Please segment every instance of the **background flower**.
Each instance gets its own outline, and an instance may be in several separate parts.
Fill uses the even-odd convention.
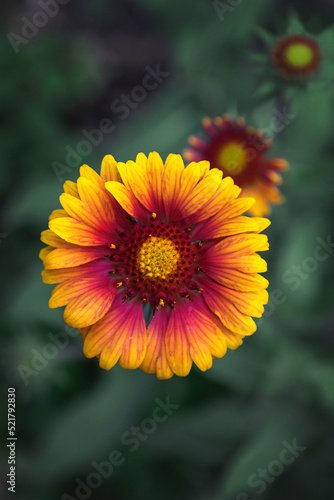
[[[203,119],[203,128],[206,133],[206,138],[191,136],[188,143],[193,147],[184,151],[183,156],[189,161],[196,161],[205,160],[209,161],[212,168],[218,168],[226,175],[231,177],[242,190],[240,196],[247,197],[254,197],[255,203],[249,208],[249,212],[255,216],[268,215],[271,211],[271,204],[283,203],[284,199],[277,187],[282,181],[280,173],[288,168],[288,162],[281,158],[266,158],[266,154],[271,146],[271,141],[265,138],[262,132],[247,126],[243,118],[234,121],[228,114],[221,117]]]
[[[313,38],[303,35],[288,35],[277,42],[272,52],[272,56],[273,62],[278,72],[284,77],[292,79],[299,79],[308,78],[317,73],[321,65],[322,57],[321,49],[317,41]]]
[[[332,26],[313,33],[306,29],[296,13],[292,11],[289,15],[284,32],[278,35],[260,28],[256,30],[264,46],[262,52],[250,53],[250,58],[256,62],[257,71],[261,79],[256,95],[260,98],[272,95],[283,95],[289,99],[293,98],[299,91],[308,89],[310,93],[320,91],[333,84],[334,58],[334,31]]]

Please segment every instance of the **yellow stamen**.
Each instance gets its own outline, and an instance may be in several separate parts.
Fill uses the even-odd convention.
[[[180,256],[173,242],[169,239],[161,237],[149,237],[143,244],[139,250],[137,256],[137,264],[140,271],[144,276],[150,278],[165,279],[167,275],[174,273],[177,269]]]
[[[248,159],[248,155],[242,143],[236,142],[231,142],[223,146],[218,156],[218,161],[222,169],[223,170],[232,175],[236,175],[240,173],[244,169],[247,164]]]

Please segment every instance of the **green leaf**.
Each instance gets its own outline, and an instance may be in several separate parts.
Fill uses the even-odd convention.
[[[108,372],[103,374],[98,385],[89,392],[75,399],[66,407],[60,410],[54,417],[43,429],[36,444],[38,451],[38,458],[30,472],[37,477],[41,476],[54,481],[58,476],[72,475],[83,469],[91,470],[91,461],[107,460],[109,453],[116,449],[122,453],[126,451],[120,440],[122,435],[132,425],[138,425],[141,412],[150,397],[155,380],[140,372],[127,371],[120,368],[114,368],[112,373]]]
[[[250,494],[252,499],[257,494],[261,494],[263,499],[270,498],[270,490],[275,488],[275,482],[279,479],[269,471],[277,471],[279,466],[282,472],[293,465],[284,465],[281,461],[281,454],[284,449],[288,449],[294,442],[305,450],[298,452],[301,457],[305,453],[313,436],[314,431],[309,422],[304,426],[305,417],[301,408],[297,409],[287,402],[279,402],[281,403],[269,402],[270,406],[267,410],[262,406],[261,412],[258,416],[258,429],[253,433],[252,438],[245,443],[243,447],[239,447],[229,459],[227,467],[223,472],[217,494],[212,500],[235,499],[237,495],[246,492]],[[267,472],[268,481],[261,479],[261,469]],[[286,452],[287,457],[297,459],[291,452]],[[261,408],[261,401],[258,406]],[[278,461],[281,465],[277,466]]]

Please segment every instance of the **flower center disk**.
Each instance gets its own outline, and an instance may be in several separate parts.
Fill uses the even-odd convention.
[[[108,257],[112,263],[110,273],[117,278],[117,287],[122,290],[124,300],[132,299],[137,296],[144,303],[149,303],[155,308],[166,305],[173,307],[178,298],[190,298],[190,293],[199,289],[192,279],[201,271],[197,264],[198,244],[191,243],[190,236],[190,228],[181,229],[175,224],[169,225],[163,222],[154,221],[148,226],[135,223],[132,234],[127,235],[121,234],[118,244],[111,244],[111,253]]]
[[[144,242],[138,252],[137,262],[139,270],[143,275],[144,277],[151,278],[157,278],[166,279],[167,276],[176,272],[180,258],[180,254],[177,249],[174,243],[169,239],[161,237],[156,237],[152,236],[145,242]]]
[[[313,50],[308,46],[304,44],[301,43],[297,44],[293,44],[287,47],[285,53],[285,59],[287,63],[294,67],[303,68],[308,66],[311,62],[313,58]]]
[[[219,157],[218,160],[220,164],[222,169],[230,174],[236,175],[242,172],[247,164],[248,159],[247,152],[241,144],[237,142],[231,142],[223,147],[219,153]]]

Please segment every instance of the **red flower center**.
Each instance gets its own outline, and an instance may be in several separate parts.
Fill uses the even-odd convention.
[[[180,230],[176,224],[170,225],[154,220],[150,226],[144,226],[136,221],[133,234],[122,235],[122,243],[118,245],[111,245],[112,251],[109,257],[114,265],[110,273],[119,277],[117,287],[124,287],[124,300],[131,299],[139,294],[143,303],[149,302],[153,307],[168,305],[173,307],[177,295],[183,298],[189,298],[189,291],[199,290],[198,286],[192,281],[193,276],[199,273],[200,269],[196,263],[198,250],[200,243],[195,244],[191,243],[189,229]]]

